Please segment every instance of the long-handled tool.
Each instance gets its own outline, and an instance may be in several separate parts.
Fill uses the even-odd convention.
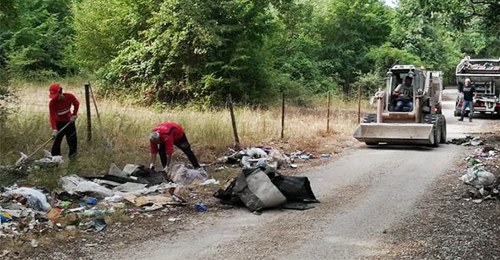
[[[22,155],[20,159],[18,159],[16,163],[15,162],[16,167],[20,166],[24,163],[25,163],[27,159],[31,157],[36,153],[46,146],[46,145],[55,138],[52,137],[46,141],[34,151],[28,155],[27,156],[22,153],[21,153]],[[56,136],[58,135],[72,123],[70,120],[66,125],[65,125],[57,132]]]

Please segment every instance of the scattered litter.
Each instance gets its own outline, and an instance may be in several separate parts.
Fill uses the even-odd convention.
[[[61,178],[60,181],[61,185],[63,189],[71,195],[73,194],[80,193],[93,196],[97,198],[103,198],[113,196],[113,192],[110,190],[94,182],[86,180],[76,175],[71,175]]]
[[[174,222],[179,220],[179,218],[177,218],[171,217],[167,219],[169,220],[167,221]]]
[[[213,179],[208,179],[201,184],[202,185],[219,185],[220,183],[220,182],[212,178]]]
[[[207,208],[204,204],[200,203],[196,203],[195,206],[196,209],[201,212],[207,212]]]
[[[26,203],[27,206],[36,210],[45,212],[49,210],[51,207],[47,200],[46,196],[41,192],[35,189],[31,188],[22,187],[14,190],[8,191],[3,194],[3,196],[9,198],[13,198],[17,196],[21,196],[25,199]]]
[[[468,169],[466,174],[464,174],[461,178],[462,181],[466,184],[471,185],[478,189],[487,186],[492,185],[495,180],[495,176],[491,173],[487,171],[484,167],[480,166],[479,167],[475,166]]]
[[[35,248],[38,247],[39,244],[37,240],[33,239],[31,241],[31,246]]]
[[[208,178],[208,174],[206,172],[203,168],[193,169],[191,169],[187,167],[183,164],[180,164],[173,166],[169,176],[170,179],[175,183],[189,185],[187,184],[191,184],[194,182],[203,183]]]
[[[144,209],[146,211],[154,211],[160,209],[164,208],[163,207],[163,206],[164,205],[155,203],[151,206],[145,206]]]
[[[107,225],[104,219],[102,218],[98,218],[93,221],[93,227],[99,232],[104,230],[107,226]]]

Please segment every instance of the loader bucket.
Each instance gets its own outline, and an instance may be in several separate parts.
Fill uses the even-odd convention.
[[[434,145],[433,124],[404,123],[362,123],[357,128],[354,134],[355,139],[368,144],[376,144],[380,142],[391,144],[407,144],[430,145]]]

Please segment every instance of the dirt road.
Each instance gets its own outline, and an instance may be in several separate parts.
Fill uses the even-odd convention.
[[[457,161],[470,152],[464,147],[453,145],[442,145],[438,148],[396,146],[371,148],[363,147],[344,155],[320,169],[312,170],[306,174],[310,179],[312,187],[321,204],[317,204],[316,208],[304,211],[264,211],[262,215],[255,215],[244,209],[234,211],[225,217],[214,217],[208,213],[203,222],[173,236],[156,237],[127,249],[116,252],[99,252],[93,258],[120,259],[353,259],[385,254],[379,248],[386,238],[386,231],[401,223],[402,219],[412,214],[415,205],[438,178],[455,167]],[[479,132],[486,119],[475,119],[473,123],[459,122],[452,115],[454,95],[456,90],[447,90],[443,109],[448,121],[448,139],[462,136],[468,132]]]

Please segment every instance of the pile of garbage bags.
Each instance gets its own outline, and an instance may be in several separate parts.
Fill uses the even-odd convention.
[[[273,173],[266,173],[266,167],[255,167],[253,168],[244,168],[239,176],[227,182],[225,186],[216,192],[214,196],[220,199],[221,203],[248,207],[249,210],[258,212],[264,209],[277,207],[293,209],[308,209],[314,207],[309,203],[319,203],[311,189],[310,183],[307,177],[293,176],[284,176]]]

